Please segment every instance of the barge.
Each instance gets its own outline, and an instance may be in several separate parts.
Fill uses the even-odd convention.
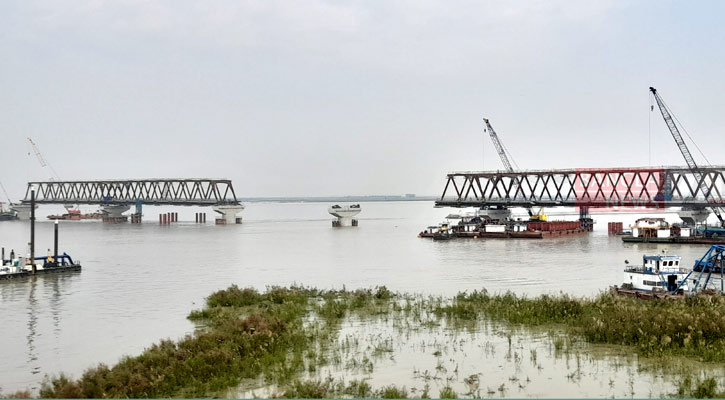
[[[54,230],[54,251],[52,255],[49,249],[47,257],[35,257],[35,192],[31,190],[30,215],[30,232],[29,253],[27,257],[16,256],[14,250],[11,250],[9,259],[5,259],[5,248],[0,249],[0,281],[4,281],[18,278],[22,278],[39,275],[81,271],[81,265],[79,261],[75,261],[67,254],[58,255],[58,221],[55,221]]]
[[[80,209],[66,208],[67,212],[61,215],[48,215],[47,218],[51,220],[67,220],[74,221],[90,219],[95,219],[100,220],[104,219],[104,215],[102,212],[86,213],[85,214],[81,213]]]
[[[418,234],[418,237],[427,237],[435,239],[466,238],[476,239],[483,238],[524,239],[539,239],[591,232],[593,228],[592,220],[584,221],[513,221],[483,220],[477,216],[469,216],[467,217],[460,217],[460,221],[456,224],[442,223],[437,226],[430,226]]]
[[[7,260],[3,259],[0,268],[0,280],[6,280],[22,278],[43,274],[49,274],[71,272],[78,272],[82,269],[80,262],[75,261],[68,255],[64,253],[56,258],[50,257],[36,257],[33,264],[28,258],[22,257]]]
[[[693,228],[689,226],[671,225],[662,218],[639,218],[631,227],[631,233],[622,236],[622,241],[626,243],[660,243],[683,244],[725,244],[725,232],[721,232],[722,228],[702,227]]]

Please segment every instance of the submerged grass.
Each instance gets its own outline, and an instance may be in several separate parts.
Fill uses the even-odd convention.
[[[304,325],[304,318],[313,311],[330,323],[338,323],[348,312],[386,308],[385,303],[394,296],[383,286],[374,290],[338,291],[324,291],[302,287],[273,287],[262,293],[250,288],[240,288],[234,285],[227,289],[218,291],[208,296],[205,309],[192,311],[187,318],[206,324],[204,328],[177,341],[163,340],[147,349],[138,356],[126,357],[113,367],[102,364],[86,370],[79,379],[73,379],[63,374],[46,379],[40,390],[40,398],[118,398],[199,397],[212,395],[238,384],[242,378],[255,378],[263,374],[268,379],[283,382],[291,380],[297,373],[305,370],[304,352],[310,350],[320,338],[325,339],[329,331]],[[302,397],[311,397],[323,392],[321,387],[313,387],[309,385],[296,388]],[[323,357],[314,361],[325,363]]]
[[[581,336],[589,342],[634,346],[640,354],[648,356],[675,355],[693,356],[705,361],[725,362],[725,297],[719,296],[700,295],[680,300],[644,300],[603,293],[592,299],[544,295],[533,298],[521,297],[511,293],[492,295],[485,290],[459,294],[448,304],[443,304],[435,307],[435,314],[458,320],[477,319],[483,316],[518,324],[529,325],[561,324],[568,328],[570,333]]]
[[[261,378],[284,389],[276,397],[314,398],[319,397],[359,397],[404,398],[410,395],[405,387],[391,386],[374,389],[365,381],[338,382],[330,379],[299,381],[300,372],[313,372],[330,361],[332,342],[342,346],[355,346],[348,341],[332,341],[344,318],[351,316],[384,318],[404,315],[414,323],[400,323],[399,329],[418,329],[445,321],[452,327],[463,329],[484,317],[529,326],[553,324],[564,327],[565,334],[551,339],[556,351],[561,351],[574,338],[594,343],[627,345],[648,356],[690,356],[707,361],[725,361],[725,299],[721,297],[699,296],[680,301],[653,300],[645,301],[603,293],[592,299],[544,295],[533,298],[522,297],[509,293],[493,295],[484,290],[458,294],[453,298],[402,296],[391,292],[383,286],[370,289],[327,291],[297,286],[268,288],[265,292],[232,286],[209,295],[204,309],[192,311],[188,318],[200,323],[202,328],[178,341],[164,340],[133,357],[126,357],[113,367],[102,364],[86,370],[80,378],[74,379],[62,374],[48,379],[42,385],[39,396],[52,398],[153,397],[192,397],[223,396],[226,389],[236,386],[244,378]],[[675,397],[710,397],[724,394],[715,379],[689,379],[680,383]],[[392,339],[382,338],[372,349],[371,356],[382,356],[392,351]],[[480,383],[476,375],[466,381],[470,396],[480,396]],[[372,361],[366,358],[367,362],[351,364],[345,368],[373,371]],[[459,395],[447,384],[438,394],[440,398],[454,398]],[[503,395],[506,388],[502,383],[498,390]],[[536,352],[529,357],[536,364]],[[427,388],[420,397],[429,397]]]

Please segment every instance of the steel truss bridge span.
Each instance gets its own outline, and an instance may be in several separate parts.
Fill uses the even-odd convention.
[[[725,166],[699,167],[694,170],[684,167],[579,169],[517,172],[458,172],[448,174],[443,194],[436,202],[436,206],[448,207],[531,206],[572,206],[598,208],[644,208],[689,207],[702,208],[718,204],[725,204]]]
[[[223,179],[144,179],[140,180],[63,181],[29,182],[23,203],[30,203],[31,190],[35,190],[35,203],[40,204],[90,204],[113,205],[133,205],[140,202],[146,205],[202,206],[225,205],[239,205],[231,180]]]

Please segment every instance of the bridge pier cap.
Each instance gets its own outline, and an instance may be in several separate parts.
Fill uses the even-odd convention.
[[[242,218],[237,216],[245,207],[241,204],[228,204],[224,205],[217,205],[212,207],[213,210],[218,213],[221,214],[221,218],[217,219],[217,223],[228,224],[237,224],[242,223]]]

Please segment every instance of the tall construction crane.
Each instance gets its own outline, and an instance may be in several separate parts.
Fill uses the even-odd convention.
[[[491,125],[489,119],[483,118],[487,130],[503,164],[507,172],[515,172],[511,162],[516,164],[512,157],[509,159],[510,155],[501,142],[497,134]],[[547,221],[547,215],[543,213],[543,207],[535,214],[531,211],[530,207],[526,207],[526,208],[531,220],[538,221]],[[518,182],[514,179],[511,187],[514,198],[518,190]]]
[[[45,160],[36,144],[33,142],[31,138],[27,138],[31,145],[36,157],[40,163],[41,167],[46,167],[46,166],[52,171],[53,175],[52,179],[50,180],[54,179],[59,181],[61,180],[59,176],[52,166]]]
[[[514,172],[514,170],[503,146],[498,137],[498,136],[487,118],[483,118],[486,125],[487,129],[492,141],[507,172]]]
[[[711,192],[707,187],[707,185],[698,169],[697,163],[688,148],[676,125],[671,113],[655,88],[649,87],[650,90],[670,131],[688,166],[699,184],[698,188],[704,195],[706,200],[710,200]],[[722,226],[725,227],[725,220],[722,215],[723,211],[720,207],[714,206],[710,207],[719,220]]]

